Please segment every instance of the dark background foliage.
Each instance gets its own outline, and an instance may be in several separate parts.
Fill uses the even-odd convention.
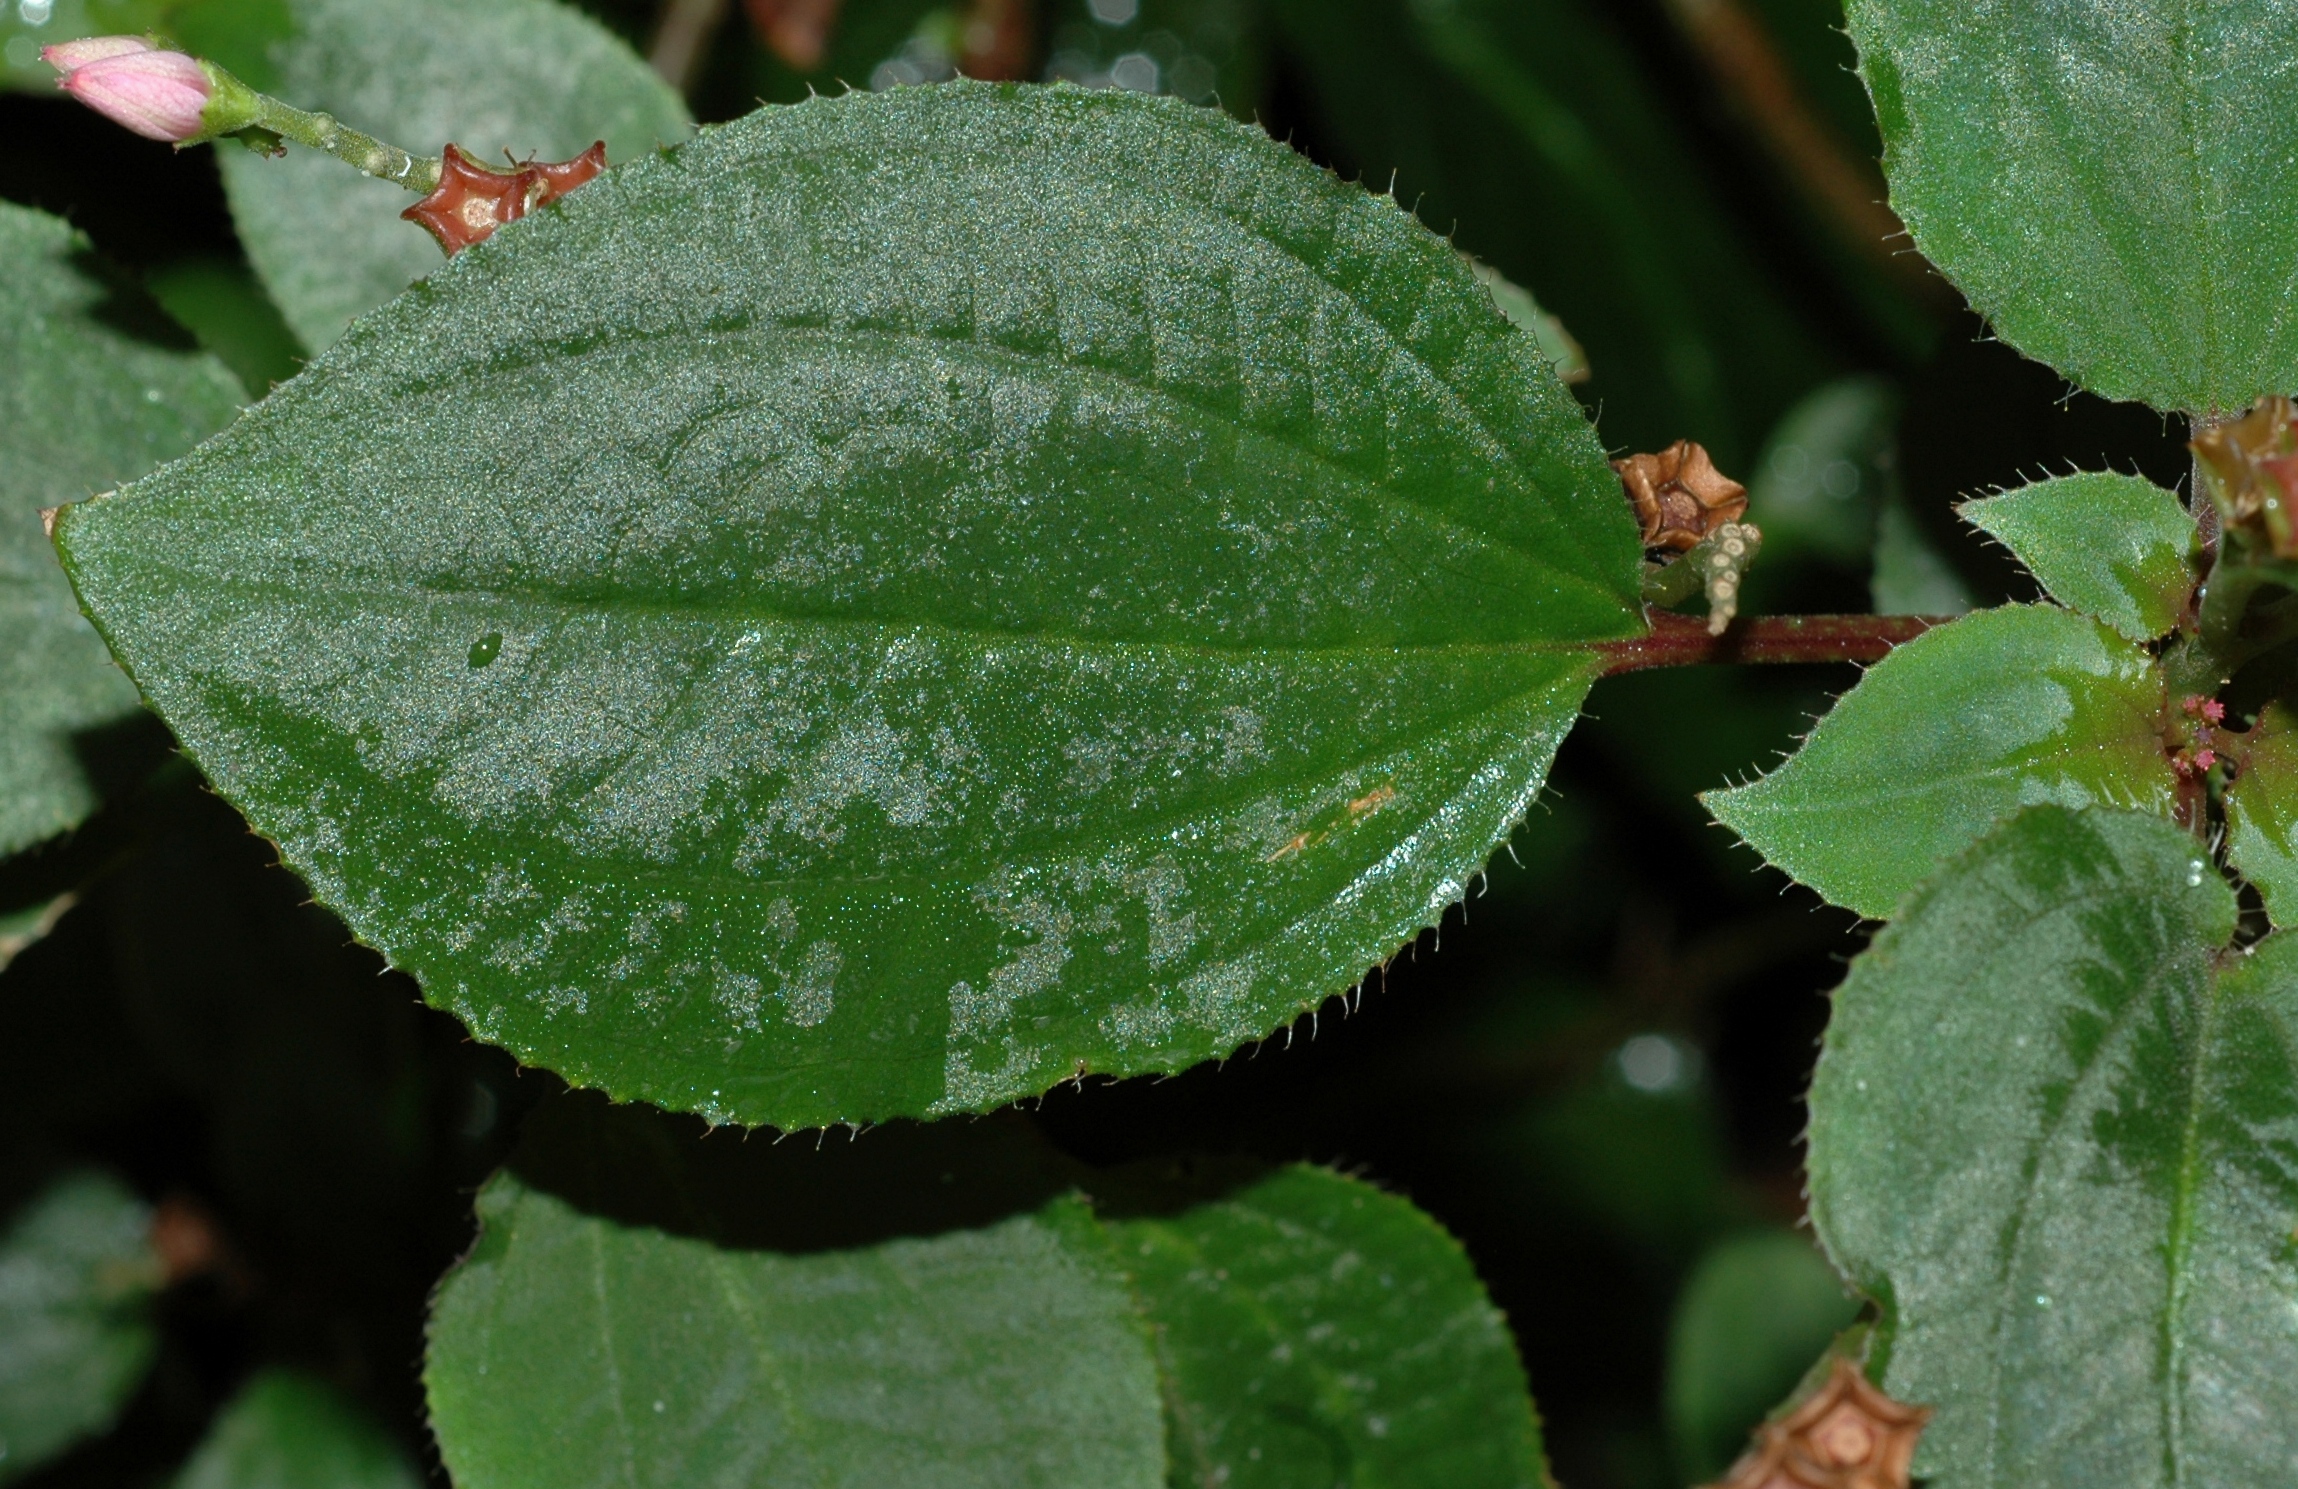
[[[1600,684],[1542,805],[1465,905],[1352,994],[1257,1049],[1172,1079],[1057,1090],[1027,1114],[1057,1145],[1095,1164],[1183,1152],[1327,1160],[1409,1195],[1457,1233],[1517,1330],[1562,1481],[1583,1489],[1674,1484],[1715,1467],[1716,1444],[1669,1438],[1662,1406],[1671,1320],[1687,1277],[1718,1242],[1798,1222],[1800,1102],[1831,987],[1861,932],[1709,826],[1692,793],[1768,766],[1853,675],[1847,668],[1647,673]],[[1595,376],[1580,388],[1616,451],[1696,437],[1743,479],[1789,463],[1773,432],[1803,397],[1848,376],[1876,378],[1899,410],[1849,500],[1867,523],[1896,484],[1915,527],[1983,604],[2023,585],[1951,516],[1955,499],[2043,471],[2111,464],[2175,484],[2185,468],[2179,433],[2143,409],[2100,403],[1998,344],[1902,241],[1880,238],[1875,139],[1831,0],[1101,0],[1047,0],[1027,22],[1024,75],[1143,81],[1218,100],[1344,174],[1383,188],[1538,296],[1586,346]],[[149,726],[87,744],[111,796],[78,835],[0,865],[0,914],[79,894],[54,931],[0,972],[0,1209],[67,1164],[96,1161],[212,1230],[223,1261],[165,1297],[162,1361],[118,1428],[24,1482],[44,1486],[154,1483],[252,1367],[286,1361],[322,1374],[392,1421],[427,1465],[417,1374],[427,1291],[470,1238],[469,1196],[555,1081],[474,1042],[321,912]],[[56,99],[0,94],[0,196],[68,216],[253,383],[292,371],[297,348],[244,269],[208,150],[170,153]],[[794,72],[735,12],[710,35],[690,97],[705,121],[821,88],[939,75],[965,14],[907,0],[850,0],[818,67]],[[1866,609],[1869,554],[1858,544],[1782,545],[1761,590],[1772,609]],[[651,0],[593,0],[593,9],[643,50],[661,20]]]

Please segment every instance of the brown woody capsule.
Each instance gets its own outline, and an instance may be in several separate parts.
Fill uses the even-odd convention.
[[[603,140],[567,162],[531,162],[506,171],[480,164],[452,143],[444,147],[440,182],[435,190],[400,215],[429,231],[449,256],[489,236],[502,223],[515,220],[543,204],[563,196],[599,175],[607,165]]]
[[[2204,429],[2190,442],[2208,490],[2225,528],[2279,558],[2298,557],[2298,440],[2298,411],[2288,397],[2273,395],[2261,398],[2247,415]]]
[[[1635,455],[1612,463],[1640,523],[1645,548],[1681,552],[1694,547],[1718,526],[1741,518],[1747,507],[1745,487],[1717,472],[1703,446],[1681,439],[1660,453]]]
[[[1915,1443],[1931,1414],[1930,1409],[1901,1404],[1870,1383],[1856,1363],[1838,1356],[1825,1383],[1787,1415],[1759,1428],[1754,1446],[1713,1489],[1908,1489]]]

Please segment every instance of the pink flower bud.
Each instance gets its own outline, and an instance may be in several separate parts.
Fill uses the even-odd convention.
[[[213,90],[208,75],[197,60],[181,53],[150,49],[118,53],[74,66],[59,79],[59,86],[86,105],[133,132],[151,139],[180,143],[204,136],[202,116]]]
[[[103,36],[70,41],[42,48],[40,57],[60,73],[67,74],[89,63],[110,57],[154,50],[152,44],[144,38],[135,36]]]

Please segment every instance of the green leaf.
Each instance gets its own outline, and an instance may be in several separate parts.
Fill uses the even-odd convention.
[[[2234,410],[2298,384],[2298,322],[2277,310],[2298,269],[2298,132],[2277,60],[2289,48],[2289,22],[2275,0],[2240,0],[2205,6],[2174,0],[2075,6],[1953,0],[1849,0],[1846,14],[1882,130],[1892,203],[1924,254],[1953,280],[2001,337],[2094,392],[2170,410]]]
[[[1110,1234],[1154,1335],[1165,1390],[1172,1482],[1263,1489],[1300,1485],[1377,1484],[1403,1489],[1549,1485],[1538,1425],[1504,1320],[1488,1301],[1459,1245],[1412,1205],[1324,1169],[1296,1166],[1175,1214],[1109,1223]]]
[[[1832,1269],[1804,1237],[1775,1230],[1738,1235],[1713,1246],[1683,1285],[1670,1329],[1664,1396],[1665,1419],[1680,1473],[1691,1480],[1719,1476],[1744,1448],[1752,1431],[1859,1312]]]
[[[157,1340],[146,1307],[163,1280],[161,1264],[148,1245],[149,1211],[115,1181],[91,1170],[56,1180],[0,1234],[0,1483],[21,1477],[82,1438],[106,1429],[142,1379],[154,1355]]]
[[[221,1413],[175,1483],[175,1489],[417,1489],[423,1480],[400,1448],[376,1424],[321,1383],[293,1372],[271,1368],[256,1375]]]
[[[2241,772],[2224,787],[2227,860],[2258,889],[2273,923],[2286,926],[2298,917],[2298,718],[2286,703],[2274,702],[2263,708],[2241,749]]]
[[[2158,735],[2165,701],[2160,673],[2147,653],[2089,618],[2046,606],[2013,605],[1970,615],[1906,643],[1868,671],[1782,767],[1744,787],[1708,792],[1702,798],[1715,816],[1778,867],[1827,898],[1871,918],[1885,918],[1921,879],[2017,808],[2039,802],[2170,811],[2175,785]]]
[[[613,1093],[777,1126],[990,1107],[1083,1072],[1170,1070],[1227,1053],[1341,990],[1446,909],[1530,802],[1590,680],[1590,642],[1636,631],[1637,534],[1595,437],[1562,385],[1448,246],[1398,212],[1218,112],[1136,95],[964,84],[775,107],[610,176],[498,234],[347,339],[228,434],[130,493],[64,513],[58,542],[109,642],[214,781],[346,920],[484,1038]]]
[[[878,1128],[847,1144],[773,1146],[579,1095],[539,1111],[513,1164],[480,1195],[480,1242],[437,1294],[425,1380],[446,1465],[462,1489],[569,1483],[1228,1484],[1240,1489],[1344,1483],[1435,1489],[1547,1489],[1539,1435],[1508,1334],[1457,1245],[1409,1204],[1319,1168],[1197,1164],[1095,1172],[1058,1156],[1021,1120]],[[1075,1193],[1081,1182],[1103,1197],[1099,1214]]]
[[[83,619],[42,529],[40,509],[78,499],[149,470],[232,418],[240,389],[220,363],[185,346],[182,332],[134,288],[97,260],[86,240],[56,218],[0,202],[0,408],[0,578],[0,794],[0,856],[77,825],[95,805],[96,795],[75,749],[75,737],[133,713],[136,697]]]
[[[618,165],[687,135],[692,127],[680,99],[624,44],[586,16],[553,0],[285,0],[291,26],[247,72],[268,74],[268,90],[301,108],[330,111],[349,125],[424,155],[456,142],[475,158],[566,159],[601,138]],[[231,210],[249,257],[288,323],[307,348],[324,349],[357,317],[399,293],[408,283],[441,267],[440,249],[422,229],[397,215],[415,199],[395,184],[366,177],[331,158],[298,148],[271,160],[227,143],[216,147]]]
[[[2174,494],[2140,477],[2113,472],[2090,472],[2049,479],[1991,497],[1964,503],[1958,510],[1966,519],[2007,546],[2057,602],[2101,620],[2132,641],[2146,642],[2174,630],[2194,584],[2195,525]]]
[[[1889,1391],[1937,1411],[1920,1443],[1914,1472],[1941,1489],[2232,1488],[2283,1481],[2298,1456],[2298,1422],[2285,1407],[2298,1366],[2298,1252],[2289,1233],[2298,1198],[2298,942],[2275,936],[2213,972],[2235,923],[2236,901],[2192,836],[2146,817],[2039,806],[2006,825],[1926,887],[1858,962],[1838,995],[1811,1097],[1810,1167],[1813,1220],[1838,1265],[1886,1307]]]
[[[500,1175],[480,1195],[481,1241],[443,1286],[434,1309],[426,1374],[432,1424],[454,1482],[465,1489],[617,1483],[675,1485],[732,1480],[754,1485],[947,1483],[1151,1488],[1165,1483],[1158,1394],[1146,1336],[1087,1207],[1070,1197],[986,1228],[806,1256],[740,1251],[586,1215],[554,1196]]]

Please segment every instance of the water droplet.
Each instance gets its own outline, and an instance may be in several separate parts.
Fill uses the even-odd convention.
[[[2045,1294],[2038,1294],[2035,1298],[2035,1303],[2038,1308],[2047,1308],[2051,1306],[2051,1300],[2049,1296]]]
[[[657,1413],[663,1413],[666,1409],[666,1404],[663,1400],[657,1399],[652,1404],[653,1411]]]
[[[2190,887],[2197,887],[2203,882],[2205,863],[2201,859],[2190,860],[2187,882]]]
[[[473,642],[468,655],[469,666],[475,669],[487,667],[499,656],[504,638],[501,632],[490,632]]]

